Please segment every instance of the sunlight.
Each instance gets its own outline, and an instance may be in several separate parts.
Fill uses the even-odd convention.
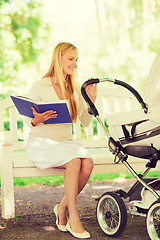
[[[101,0],[58,0],[33,1],[36,7],[28,8],[29,0],[21,1],[22,0],[15,0],[10,3],[17,2],[17,7],[9,15],[8,12],[11,6],[5,3],[0,13],[3,16],[2,21],[3,36],[1,45],[4,49],[2,57],[2,74],[1,81],[6,83],[7,87],[3,88],[3,94],[8,91],[19,92],[23,94],[28,91],[32,82],[40,79],[47,72],[51,59],[52,52],[56,44],[63,41],[70,42],[76,46],[79,50],[78,71],[78,79],[81,83],[92,77],[98,78],[105,77],[116,78],[128,82],[138,90],[143,88],[152,62],[159,53],[159,30],[158,26],[159,22],[159,9],[156,4],[156,0],[151,2],[145,1],[134,1],[131,3],[127,0],[122,1],[118,0],[111,1]],[[0,92],[2,88],[0,85]]]
[[[44,19],[48,21],[51,29],[51,32],[49,36],[45,54],[46,54],[48,60],[50,59],[52,51],[56,44],[60,42],[67,41],[72,43],[78,48],[79,52],[79,59],[78,64],[79,74],[79,78],[83,80],[80,81],[85,81],[89,76],[93,76],[94,69],[91,65],[91,53],[93,50],[95,43],[96,36],[98,33],[97,23],[96,16],[96,11],[94,3],[92,0],[71,0],[67,1],[63,0],[58,1],[54,0],[46,0],[44,3],[43,13]],[[43,62],[43,70],[45,64],[45,69],[49,68],[48,67],[48,61]],[[95,36],[95,38],[92,37]]]
[[[52,226],[44,226],[43,229],[47,231],[55,231],[56,229]]]
[[[58,0],[60,1],[52,0],[46,0],[44,3],[44,7],[43,11],[45,18],[49,21],[52,32],[51,33],[51,38],[55,43],[59,43],[61,41],[70,41],[76,44],[77,45],[82,46],[82,45],[81,41],[85,33],[87,35],[87,31],[91,31],[91,29],[94,33],[97,27],[96,20],[96,16],[94,4],[92,0],[80,0],[82,1],[76,0]],[[94,17],[95,14],[95,19]]]
[[[2,94],[2,82],[0,80],[0,94]]]

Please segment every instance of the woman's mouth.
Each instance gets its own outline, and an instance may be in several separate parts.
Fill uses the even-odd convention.
[[[70,70],[74,71],[75,67],[69,67]]]

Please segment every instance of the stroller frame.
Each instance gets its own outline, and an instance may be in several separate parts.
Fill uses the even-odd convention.
[[[82,85],[81,90],[82,95],[88,106],[88,110],[89,114],[94,116],[102,127],[105,133],[108,138],[108,145],[109,149],[115,157],[114,161],[117,165],[120,161],[124,164],[129,171],[137,180],[129,190],[130,191],[126,192],[121,189],[115,192],[109,192],[104,194],[98,198],[97,211],[97,219],[100,226],[102,230],[108,236],[112,237],[116,237],[124,231],[127,220],[127,212],[124,204],[122,198],[126,199],[135,191],[136,187],[140,184],[152,194],[155,198],[155,202],[152,204],[147,212],[147,230],[151,240],[156,240],[160,239],[160,230],[158,224],[158,230],[156,230],[157,224],[155,227],[153,220],[155,212],[157,208],[157,202],[158,204],[158,209],[160,209],[160,196],[152,186],[148,183],[144,181],[144,178],[151,169],[156,167],[158,160],[160,160],[160,151],[152,146],[141,146],[137,150],[143,153],[147,152],[151,153],[148,156],[149,161],[146,165],[146,170],[141,174],[137,174],[136,172],[127,161],[128,155],[131,155],[129,149],[125,148],[118,142],[113,139],[110,135],[108,130],[104,124],[99,116],[98,111],[93,103],[90,99],[85,90],[88,85],[92,84],[96,84],[100,82],[111,82],[118,85],[122,86],[128,89],[136,98],[143,108],[145,113],[147,113],[148,109],[147,105],[137,91],[129,85],[121,81],[116,79],[106,78],[97,78],[95,79],[91,79],[87,81]],[[112,205],[117,205],[118,210],[120,207],[119,217],[119,223],[114,226],[110,227],[108,222],[112,217],[112,211],[108,210],[104,210],[105,205],[110,205],[112,201]],[[134,144],[132,147],[132,151],[133,153]],[[146,155],[144,154],[145,157],[139,157],[141,158],[146,158]],[[138,156],[138,151],[135,156]],[[137,149],[135,145],[135,152]]]

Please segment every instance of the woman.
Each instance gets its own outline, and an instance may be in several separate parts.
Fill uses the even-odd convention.
[[[33,113],[34,117],[29,123],[31,127],[30,134],[28,139],[27,148],[28,157],[34,162],[36,166],[43,169],[46,168],[56,167],[65,169],[64,178],[64,184],[65,194],[61,202],[54,207],[54,211],[56,216],[56,224],[59,230],[63,232],[68,231],[75,237],[80,238],[89,238],[90,234],[86,231],[84,229],[80,221],[77,208],[77,195],[82,191],[88,180],[92,171],[93,165],[93,160],[89,155],[86,149],[72,139],[72,123],[60,124],[43,124],[43,122],[51,118],[56,118],[58,114],[54,111],[47,111],[41,114],[37,113],[33,107]],[[77,68],[78,52],[75,46],[69,43],[62,42],[54,48],[51,64],[48,71],[40,81],[34,83],[29,94],[32,99],[38,102],[67,102],[71,116],[72,122],[76,122],[78,116],[83,126],[88,126],[92,118],[89,114],[85,103],[80,92],[80,87],[75,82],[75,77]],[[93,102],[95,102],[97,93],[97,88],[95,85],[91,85],[86,88],[87,93]],[[69,219],[67,216],[67,210],[69,213]]]

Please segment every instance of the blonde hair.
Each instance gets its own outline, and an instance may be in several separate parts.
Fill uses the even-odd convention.
[[[59,82],[62,92],[65,98],[65,91],[66,91],[68,97],[69,109],[72,121],[75,122],[76,122],[77,117],[78,113],[78,107],[76,97],[75,87],[74,84],[75,80],[75,76],[77,72],[75,68],[73,75],[67,75],[67,77],[65,80],[63,73],[63,71],[61,63],[61,56],[68,51],[73,49],[77,50],[77,48],[73,45],[71,43],[65,42],[61,42],[63,43],[59,43],[55,48],[52,55],[52,60],[49,68],[47,72],[43,77],[43,78],[48,77],[53,77],[54,75],[54,84],[57,82]],[[65,90],[65,85],[66,85],[66,89]]]

